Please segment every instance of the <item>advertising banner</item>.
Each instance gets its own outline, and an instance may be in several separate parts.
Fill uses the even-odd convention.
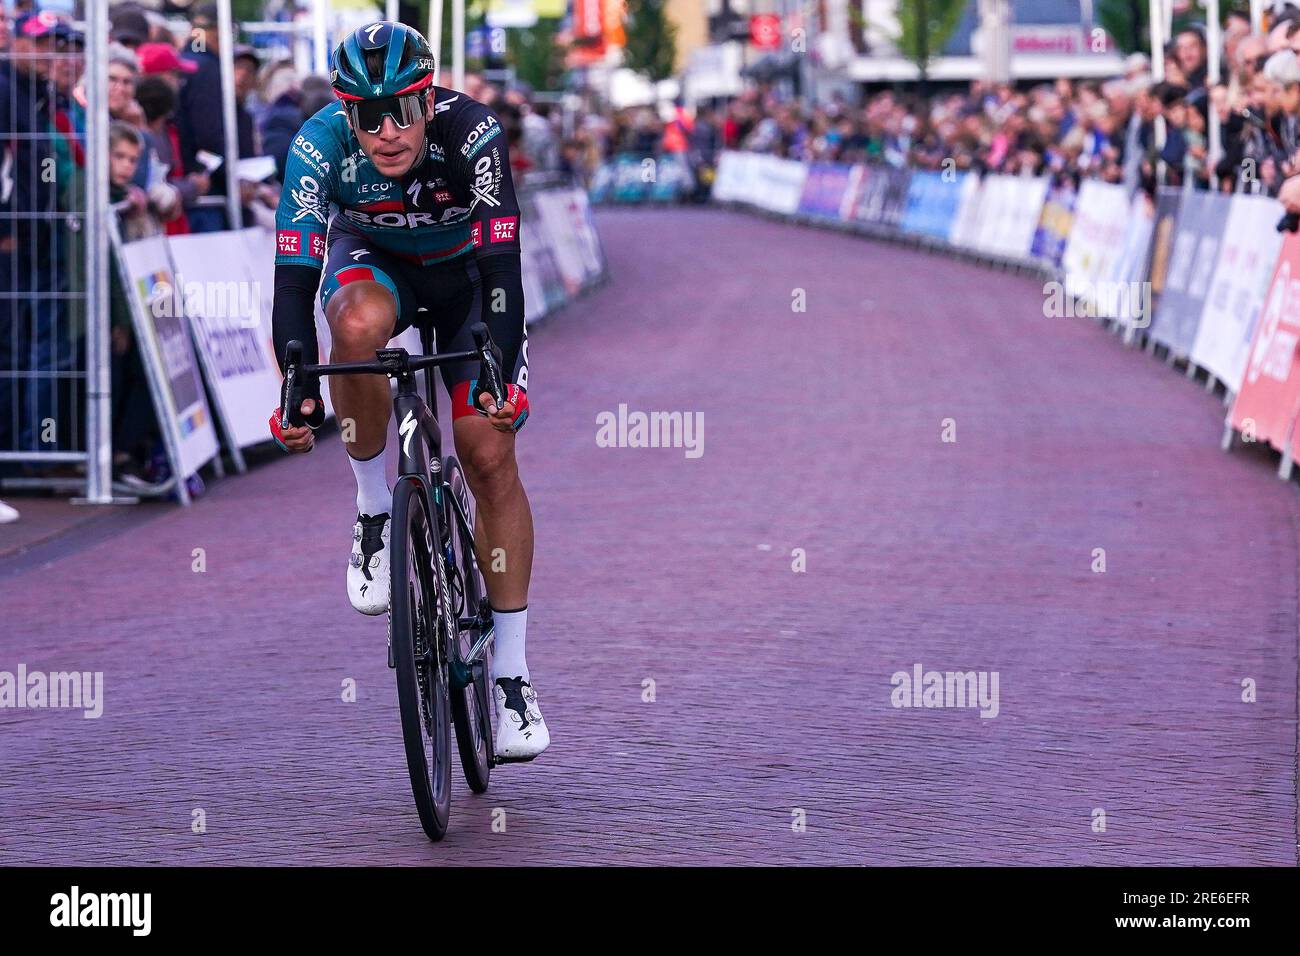
[[[1138,191],[1131,198],[1121,246],[1111,263],[1110,272],[1102,276],[1096,289],[1096,306],[1098,315],[1114,319],[1133,328],[1145,327],[1150,316],[1150,300],[1147,294],[1146,271],[1154,221],[1154,207],[1144,192]]]
[[[949,242],[962,248],[975,249],[978,240],[984,193],[981,178],[976,174],[969,174],[962,185],[962,193],[954,220],[948,236]]]
[[[1252,432],[1256,440],[1266,441],[1280,451],[1295,444],[1294,428],[1300,405],[1300,363],[1297,359],[1297,346],[1300,342],[1300,235],[1292,233],[1285,236],[1254,334],[1242,380],[1231,411],[1231,423],[1236,430]]]
[[[1115,258],[1122,248],[1130,204],[1124,186],[1086,179],[1081,185],[1074,206],[1071,229],[1061,260],[1067,293],[1089,306],[1095,307],[1097,284],[1115,271]]]
[[[119,261],[130,302],[137,342],[146,368],[159,387],[155,389],[156,411],[160,427],[168,432],[168,444],[174,452],[173,467],[180,476],[189,477],[218,453],[218,441],[204,391],[185,316],[176,306],[176,284],[165,237],[157,236],[118,246]]]
[[[815,162],[809,166],[797,212],[806,215],[838,219],[850,184],[852,167],[839,164]]]
[[[1071,184],[1049,186],[1044,202],[1038,225],[1031,246],[1031,257],[1060,267],[1072,228],[1076,192]]]
[[[177,285],[217,408],[229,438],[241,449],[268,440],[266,417],[279,400],[281,377],[266,330],[271,329],[269,316],[266,285],[274,286],[273,258],[268,258],[261,270],[249,257],[244,242],[231,243],[231,233],[208,233],[173,236],[168,239]]]
[[[1212,276],[1201,319],[1191,351],[1192,360],[1212,373],[1234,391],[1240,387],[1255,327],[1282,242],[1282,235],[1274,228],[1284,211],[1278,200],[1263,196],[1236,194],[1231,197],[1218,260]]]
[[[807,167],[798,161],[769,156],[760,156],[759,181],[753,200],[755,204],[768,211],[789,215],[797,211],[807,175]]]
[[[898,226],[906,206],[906,199],[910,176],[909,171],[882,164],[871,164],[866,169],[865,175],[861,177],[857,194],[852,210],[852,218],[857,221],[879,225]]]
[[[1222,238],[1230,201],[1229,195],[1191,190],[1183,196],[1167,274],[1151,331],[1153,338],[1179,356],[1188,356],[1195,339]]]
[[[966,179],[973,174],[952,175],[936,171],[914,171],[911,176],[905,198],[905,206],[899,225],[904,232],[947,240],[957,216],[961,204]]]

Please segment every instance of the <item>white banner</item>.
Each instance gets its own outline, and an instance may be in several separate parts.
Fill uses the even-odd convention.
[[[168,429],[179,460],[173,463],[183,477],[189,477],[218,453],[218,442],[183,310],[179,305],[166,238],[157,236],[122,245],[119,250],[129,289],[137,339],[143,361],[160,373],[162,408],[156,409],[160,427]]]
[[[168,238],[178,287],[221,419],[232,440],[242,449],[268,440],[267,418],[279,400],[281,377],[267,331],[271,328],[267,292],[273,293],[273,268],[261,267],[249,256],[242,237],[233,237],[228,233],[201,233]]]
[[[1111,261],[1109,274],[1102,276],[1094,294],[1098,315],[1115,319],[1128,325],[1135,325],[1144,319],[1149,322],[1151,301],[1147,290],[1146,277],[1149,249],[1154,227],[1154,208],[1145,193],[1138,191],[1131,199],[1122,243],[1117,253]]]
[[[1123,186],[1086,179],[1082,184],[1075,205],[1073,222],[1062,261],[1067,292],[1095,306],[1095,292],[1098,283],[1114,273],[1116,260],[1122,250],[1130,204]]]
[[[802,195],[808,168],[800,162],[771,156],[760,156],[758,191],[751,201],[767,210],[788,215],[797,212]]]
[[[1276,224],[1284,213],[1279,201],[1263,196],[1238,194],[1231,197],[1224,234],[1191,353],[1192,361],[1208,370],[1235,392],[1240,388],[1255,328],[1282,243],[1282,235],[1276,231]]]
[[[1028,259],[1031,253],[1034,234],[1037,228],[1048,184],[1046,177],[1026,177],[999,175],[991,175],[984,178],[975,247],[983,251],[1010,258]]]

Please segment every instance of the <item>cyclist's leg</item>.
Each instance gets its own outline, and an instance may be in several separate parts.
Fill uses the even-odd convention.
[[[415,311],[415,298],[397,261],[368,245],[364,238],[344,234],[331,243],[320,297],[331,332],[331,362],[372,361],[376,349],[383,348],[394,335],[411,324]],[[390,388],[385,376],[332,376],[329,385],[338,421],[354,423],[347,449],[350,457],[360,460],[371,459],[383,450],[391,411]]]
[[[549,746],[550,738],[525,657],[528,591],[533,557],[533,520],[515,457],[516,432],[499,432],[473,408],[477,363],[471,362],[443,368],[444,380],[451,395],[455,447],[476,502],[476,550],[493,611],[495,636],[491,678],[497,729],[494,751],[505,760],[532,760]],[[481,317],[481,284],[473,259],[456,268],[459,278],[441,285],[450,292],[434,316],[449,319],[449,328],[435,318],[442,352],[473,349],[471,326]],[[505,314],[490,313],[488,322],[494,340],[503,350],[503,371],[509,383],[527,387],[526,344],[521,316],[511,328]]]
[[[533,524],[528,500],[519,473],[515,455],[516,433],[498,431],[471,406],[470,383],[478,375],[477,363],[467,362],[443,367],[444,381],[451,398],[455,448],[476,502],[476,550],[492,606],[499,611],[526,608],[533,556]],[[470,328],[481,316],[480,286],[472,258],[447,271],[447,281],[439,280],[440,297],[434,313],[439,352],[472,350],[474,346]],[[488,322],[493,339],[502,349],[506,382],[527,385],[526,339],[522,328],[506,328],[504,318]]]

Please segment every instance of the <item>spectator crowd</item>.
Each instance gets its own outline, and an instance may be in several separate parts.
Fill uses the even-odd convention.
[[[1160,82],[1147,56],[1132,53],[1112,79],[993,85],[980,81],[922,96],[912,89],[875,92],[852,104],[838,95],[818,104],[761,81],[736,97],[658,112],[650,107],[565,114],[521,84],[504,88],[468,73],[463,91],[495,109],[507,133],[516,178],[552,172],[589,182],[596,168],[616,155],[680,154],[698,174],[702,198],[721,149],[745,149],[804,161],[881,162],[901,167],[1042,175],[1073,181],[1093,177],[1153,192],[1158,184],[1278,195],[1290,211],[1300,212],[1300,8],[1280,3],[1265,34],[1252,34],[1246,11],[1226,13],[1218,79],[1210,78],[1206,30],[1199,26],[1181,28],[1162,52]],[[84,202],[85,128],[84,39],[71,20],[22,0],[10,0],[0,21],[0,450],[68,450],[77,446],[73,428],[46,428],[77,402],[67,383],[82,371],[84,250],[76,224]],[[226,229],[227,176],[216,6],[199,0],[184,19],[166,17],[128,0],[114,0],[109,11],[108,81],[110,194],[124,240]],[[239,157],[272,157],[277,172],[235,182],[244,221],[271,224],[288,151],[304,120],[334,100],[327,77],[300,74],[284,48],[234,44],[233,55]],[[144,490],[166,480],[166,468],[123,290],[114,286],[111,340],[116,479]]]
[[[75,382],[84,372],[84,253],[77,224],[84,211],[85,124],[85,40],[72,20],[28,0],[0,0],[0,451],[65,451],[78,444]],[[220,58],[222,42],[215,3],[196,3],[185,18],[168,17],[135,3],[114,1],[109,8],[108,84],[110,196],[123,240],[229,229]],[[286,49],[235,44],[232,48],[239,157],[273,157],[276,174],[236,181],[244,222],[272,225],[288,151],[304,120],[335,100],[327,77],[298,73]],[[168,474],[125,296],[112,269],[111,348],[115,480],[144,494],[165,486]],[[465,91],[495,108],[507,132],[516,176],[562,168],[558,116],[545,104],[533,104],[527,87],[501,89],[470,73]],[[0,462],[3,473],[31,470],[31,465]]]

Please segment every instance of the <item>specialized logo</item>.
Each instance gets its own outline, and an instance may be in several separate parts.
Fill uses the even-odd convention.
[[[451,104],[459,99],[459,94],[442,101],[435,103],[435,115],[447,111],[451,108]]]
[[[511,242],[515,240],[517,232],[517,217],[505,217],[490,219],[490,242],[494,243],[503,242]]]
[[[295,231],[281,230],[277,232],[277,250],[279,254],[286,255],[299,255],[301,248],[301,232]]]
[[[385,24],[380,21],[365,28],[365,32],[368,40],[371,44],[375,42],[375,38],[379,31],[383,29]]]
[[[436,60],[430,57],[420,57],[416,59],[416,64],[417,68],[435,72],[437,68]]]
[[[417,424],[412,411],[408,411],[399,427],[399,433],[403,438],[403,451],[408,457],[410,454],[410,445],[411,439],[415,431]]]
[[[357,262],[361,257],[369,254],[369,250],[362,248],[352,251],[349,255]]]

